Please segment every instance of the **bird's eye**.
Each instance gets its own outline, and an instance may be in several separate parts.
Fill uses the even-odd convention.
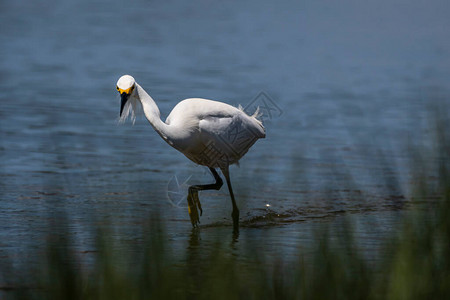
[[[119,92],[119,87],[117,86],[116,87],[116,88]]]

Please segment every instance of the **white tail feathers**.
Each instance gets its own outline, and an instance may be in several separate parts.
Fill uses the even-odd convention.
[[[252,117],[256,118],[258,119],[262,114],[260,111],[259,105],[256,110],[253,114]]]
[[[262,114],[260,111],[259,105],[256,110],[251,116],[252,117],[258,119],[261,115],[262,117],[263,112]],[[238,107],[239,110],[245,113],[246,113],[243,107],[239,104]]]

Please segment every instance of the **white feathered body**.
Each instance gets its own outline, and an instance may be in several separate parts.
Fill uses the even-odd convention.
[[[171,127],[177,128],[179,133],[176,137],[166,141],[195,163],[215,168],[237,163],[240,159],[258,139],[265,137],[265,130],[261,122],[254,116],[247,115],[243,110],[224,103],[211,100],[196,98],[184,100],[177,104],[167,118],[165,123]]]

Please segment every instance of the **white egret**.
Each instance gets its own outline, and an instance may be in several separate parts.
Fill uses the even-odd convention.
[[[160,112],[155,102],[143,88],[129,75],[124,75],[117,81],[117,88],[121,97],[120,121],[125,121],[129,115],[134,121],[137,111],[142,109],[147,119],[159,135],[169,144],[195,163],[209,167],[216,182],[212,184],[200,185],[193,185],[189,187],[187,199],[190,218],[193,226],[197,226],[199,222],[199,210],[201,216],[202,210],[197,191],[214,189],[219,190],[223,184],[222,180],[215,168],[220,168],[226,180],[233,206],[232,214],[234,229],[238,230],[239,212],[234,196],[229,175],[229,165],[237,163],[240,159],[258,139],[265,137],[265,130],[261,122],[257,118],[257,112],[252,116],[247,115],[243,110],[221,102],[198,98],[185,99],[177,104],[164,122],[160,118]]]

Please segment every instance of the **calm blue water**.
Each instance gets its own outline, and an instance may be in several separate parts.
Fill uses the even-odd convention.
[[[186,186],[173,185],[175,177],[179,182],[202,183],[213,181],[210,175],[164,143],[143,118],[134,125],[117,126],[119,101],[115,87],[116,80],[123,74],[131,74],[156,99],[164,119],[179,100],[191,97],[202,97],[247,106],[263,91],[277,109],[271,117],[266,113],[267,138],[257,142],[238,167],[231,168],[231,176],[241,213],[241,244],[251,242],[270,255],[274,250],[291,255],[310,242],[312,230],[322,222],[338,222],[342,214],[351,213],[361,226],[356,232],[369,249],[398,222],[397,211],[404,208],[411,182],[408,155],[409,145],[428,144],[430,127],[428,107],[438,104],[448,112],[450,95],[450,8],[448,1],[371,1],[363,4],[357,1],[282,1],[231,1],[214,5],[206,1],[165,1],[158,3],[147,1],[2,1],[0,5],[0,89],[0,258],[34,261],[26,254],[29,248],[42,249],[49,222],[65,213],[80,251],[92,250],[92,224],[110,224],[117,229],[116,238],[139,244],[138,234],[146,222],[157,215],[166,220],[167,230],[175,251],[182,251],[189,243],[191,227],[184,201],[178,202],[167,191],[183,196]],[[204,211],[201,232],[203,245],[208,246],[217,238],[231,241],[231,206],[227,189],[201,193]]]

